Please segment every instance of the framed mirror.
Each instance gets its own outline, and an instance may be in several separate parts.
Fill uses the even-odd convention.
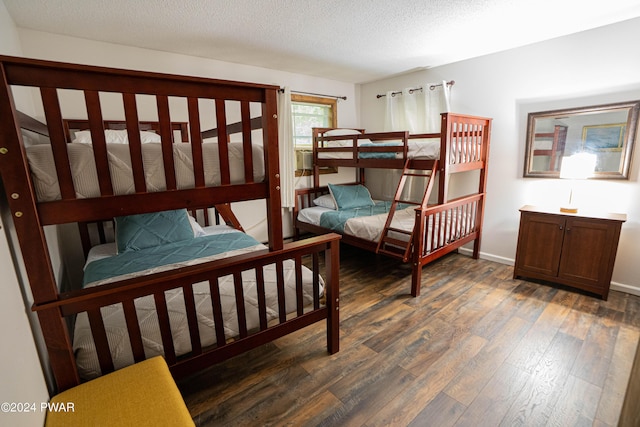
[[[563,157],[582,152],[588,152],[596,155],[596,164],[594,178],[611,179],[628,179],[631,159],[636,133],[640,108],[640,100],[627,102],[586,107],[529,113],[527,123],[526,145],[524,171],[524,177],[541,177],[558,178]]]

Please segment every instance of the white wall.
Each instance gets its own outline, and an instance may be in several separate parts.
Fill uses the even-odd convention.
[[[4,344],[0,345],[0,402],[32,402],[37,404],[37,411],[24,413],[6,413],[0,410],[0,425],[25,426],[43,425],[45,413],[39,411],[41,402],[47,402],[49,398],[47,387],[31,330],[28,312],[29,301],[25,301],[18,280],[7,238],[9,224],[5,224],[0,215],[0,270],[2,274],[0,281],[0,325],[2,331],[0,341]],[[17,30],[6,9],[3,2],[0,2],[0,54],[13,55],[21,55],[21,50]],[[29,102],[18,95],[15,103],[28,112]]]
[[[454,112],[492,117],[493,121],[486,211],[481,252],[483,257],[507,263],[514,263],[520,207],[526,204],[558,206],[566,201],[569,189],[566,182],[553,179],[522,178],[527,112],[640,99],[640,59],[636,44],[640,37],[640,18],[524,47],[362,85],[361,90],[361,126],[377,131],[384,115],[384,100],[376,98],[376,94],[443,80],[456,80],[452,92],[452,108]],[[640,267],[637,263],[637,254],[640,249],[640,185],[637,178],[640,165],[640,147],[635,148],[629,181],[609,180],[588,181],[580,190],[583,205],[627,214],[628,220],[623,226],[613,278],[613,288],[640,294]]]

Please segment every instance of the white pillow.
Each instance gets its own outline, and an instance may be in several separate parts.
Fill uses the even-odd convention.
[[[336,136],[353,135],[357,135],[361,134],[361,132],[357,130],[353,129],[333,129],[328,131],[327,131],[322,135],[329,136]]]
[[[313,200],[313,203],[317,206],[335,210],[337,208],[334,200],[330,193],[325,195],[321,196]]]
[[[128,135],[127,130],[109,130],[105,130],[105,138],[107,143],[112,144],[128,144]],[[145,131],[140,132],[141,143],[146,143],[161,142],[160,135],[153,132]],[[90,131],[86,130],[84,131],[79,131],[75,132],[75,138],[72,142],[79,143],[90,144],[92,143]]]
[[[204,230],[199,224],[196,220],[196,219],[190,215],[188,216],[192,229],[193,229],[194,237],[199,237],[204,236],[207,234]]]

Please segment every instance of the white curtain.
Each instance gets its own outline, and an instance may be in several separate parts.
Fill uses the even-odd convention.
[[[405,88],[401,92],[394,95],[392,91],[386,93],[385,125],[384,131],[408,131],[413,134],[418,133],[431,133],[440,131],[441,113],[450,111],[450,88],[445,80],[439,83],[425,83],[421,85],[422,89]],[[423,179],[409,179],[406,188],[406,193],[413,199],[421,199],[425,188]],[[390,198],[394,196],[401,171],[394,170],[386,181],[383,191],[384,198]]]
[[[424,83],[419,90],[409,88],[403,89],[401,94],[393,95],[393,92],[388,92],[385,97],[386,101],[385,131],[402,131],[407,130],[411,133],[439,132],[441,113],[450,111],[450,88],[444,80],[440,83]]]
[[[293,137],[291,107],[291,93],[289,87],[285,87],[283,91],[279,92],[277,109],[278,121],[278,128],[280,171],[280,182],[282,207],[290,210],[294,208],[295,186],[294,182],[295,172],[295,155]]]

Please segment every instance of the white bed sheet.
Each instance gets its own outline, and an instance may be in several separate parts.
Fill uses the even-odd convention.
[[[344,227],[344,234],[350,235],[374,242],[378,242],[387,219],[388,213],[378,215],[357,217],[348,219]],[[392,223],[393,228],[411,231],[415,220],[415,207],[408,207],[408,208],[396,211]],[[315,206],[299,210],[298,219],[303,222],[314,225],[320,226],[320,219],[323,213],[332,210],[327,208]],[[402,240],[407,238],[407,235],[400,233],[396,233],[392,236]]]
[[[379,241],[387,219],[388,213],[351,218],[346,221],[344,228],[344,234],[349,235],[377,243]],[[427,234],[432,236],[432,232],[437,233],[439,242],[448,241],[453,241],[459,238],[454,230],[465,229],[474,218],[466,214],[461,217],[462,224],[457,224],[458,218],[457,210],[452,215],[448,216],[445,224],[441,227],[439,214],[435,215],[435,227],[429,222]],[[391,224],[391,228],[412,232],[415,222],[415,206],[396,210]],[[298,214],[298,220],[320,227],[320,218],[323,212],[330,211],[330,209],[314,206],[300,210]],[[396,239],[405,241],[409,238],[407,234],[390,231],[389,236]],[[427,251],[431,250],[431,239],[425,243]]]
[[[134,363],[123,310],[119,303],[101,309],[115,370]],[[89,323],[86,313],[79,313],[76,318],[74,333],[73,346],[79,373],[83,379],[95,378],[101,374]],[[142,336],[146,358],[164,354],[153,296],[136,299],[135,305]],[[176,355],[180,356],[192,351],[182,289],[165,292]],[[208,283],[198,283],[193,286],[201,342],[203,347],[215,344],[215,328],[213,320],[211,297]],[[238,336],[239,332],[234,293],[233,276],[226,276],[219,279],[222,304],[225,334],[227,338]],[[242,273],[247,325],[249,331],[259,326],[259,317],[256,279],[253,271],[246,271]],[[264,270],[268,320],[278,318],[278,309],[277,280],[275,266],[269,265]],[[296,308],[295,266],[293,261],[287,260],[284,264],[285,294],[286,308],[287,313],[294,312]],[[302,272],[304,304],[307,305],[313,302],[313,272],[303,266]],[[267,248],[263,244],[252,247],[231,251],[208,258],[207,260],[219,259]],[[92,250],[91,258],[95,260],[107,255],[111,247],[100,245]],[[323,291],[323,281],[320,277],[320,295]],[[217,232],[224,229],[217,227],[212,227]],[[212,228],[205,227],[205,231],[211,232]],[[148,272],[141,272],[136,275],[148,274]]]
[[[318,206],[311,206],[313,207],[305,208],[299,211],[298,218],[299,220],[310,224],[320,226],[320,218],[324,212],[332,211],[331,209]]]
[[[26,147],[27,154],[37,198],[40,202],[57,200],[61,198],[51,147],[48,143]],[[67,144],[73,180],[77,198],[100,197],[100,192],[92,145],[80,143]],[[135,192],[131,162],[128,144],[107,144],[108,157],[114,192],[117,195],[130,194]],[[161,143],[148,143],[141,146],[147,191],[154,192],[167,190],[162,155]],[[194,188],[194,180],[191,144],[183,143],[174,143],[173,150],[177,185],[178,189]],[[205,183],[209,186],[220,185],[220,166],[217,143],[203,143],[203,150]],[[242,143],[229,143],[230,180],[232,184],[244,183],[244,164]],[[263,182],[265,173],[263,149],[262,145],[253,144],[253,177],[255,182]]]

